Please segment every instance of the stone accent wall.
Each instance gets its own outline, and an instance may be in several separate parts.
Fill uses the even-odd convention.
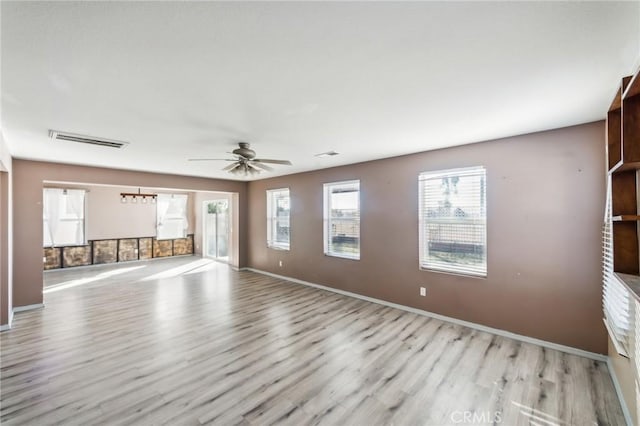
[[[78,246],[62,247],[62,267],[85,266],[91,264],[91,248],[90,244],[85,246]]]
[[[158,240],[154,238],[153,243],[153,257],[167,257],[173,255],[173,240]]]
[[[45,260],[44,267],[45,270],[58,268],[62,267],[62,263],[61,248],[44,248],[44,256]]]
[[[191,233],[185,238],[170,240],[157,240],[153,237],[100,240],[89,241],[89,245],[81,246],[43,248],[43,254],[45,259],[44,266],[45,270],[95,264],[102,264],[129,261],[144,260],[159,257],[165,257],[194,254],[194,237]]]
[[[150,238],[140,238],[139,241],[139,258],[140,260],[153,258],[152,243],[153,245],[153,238],[149,237]]]
[[[118,261],[118,240],[101,240],[97,241],[93,241],[93,264],[114,263]]]
[[[130,238],[132,239],[120,239],[118,243],[118,261],[127,261],[138,260],[138,239]]]
[[[186,238],[173,240],[173,255],[185,255],[194,253],[193,240],[193,235],[190,235]]]

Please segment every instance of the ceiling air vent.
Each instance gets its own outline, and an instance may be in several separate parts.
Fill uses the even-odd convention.
[[[64,141],[81,143],[100,146],[114,148],[123,148],[129,143],[120,141],[105,139],[88,136],[73,134],[50,130],[49,133],[49,137],[54,141]]]

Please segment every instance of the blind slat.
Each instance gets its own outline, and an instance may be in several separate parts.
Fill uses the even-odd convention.
[[[611,205],[611,179],[609,176],[607,184],[607,190],[603,230],[603,305],[604,317],[610,336],[619,352],[624,356],[628,356],[628,352],[632,348],[630,339],[632,327],[632,316],[629,293],[622,283],[617,279],[613,272],[613,259]]]

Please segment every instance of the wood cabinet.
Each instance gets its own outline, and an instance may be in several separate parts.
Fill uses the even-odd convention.
[[[640,214],[640,71],[634,75],[623,79],[615,97],[607,114],[607,158],[610,181],[608,202],[604,228],[603,287],[605,322],[614,347],[610,345],[609,354],[615,377],[626,377],[620,389],[628,410],[628,423],[637,425],[640,417],[640,250],[639,246]],[[631,375],[635,380],[627,380]]]
[[[613,253],[613,270],[618,273],[636,275],[640,275],[640,250],[639,246],[640,202],[639,194],[640,174],[640,72],[634,75],[623,79],[616,95],[607,114],[607,155],[611,184],[611,194]]]

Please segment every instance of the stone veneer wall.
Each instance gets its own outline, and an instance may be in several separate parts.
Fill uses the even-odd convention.
[[[141,260],[155,258],[194,254],[194,234],[189,234],[186,238],[167,240],[158,240],[153,237],[98,240],[89,241],[87,245],[59,247],[48,247],[43,249],[45,270],[97,264],[102,264]]]

